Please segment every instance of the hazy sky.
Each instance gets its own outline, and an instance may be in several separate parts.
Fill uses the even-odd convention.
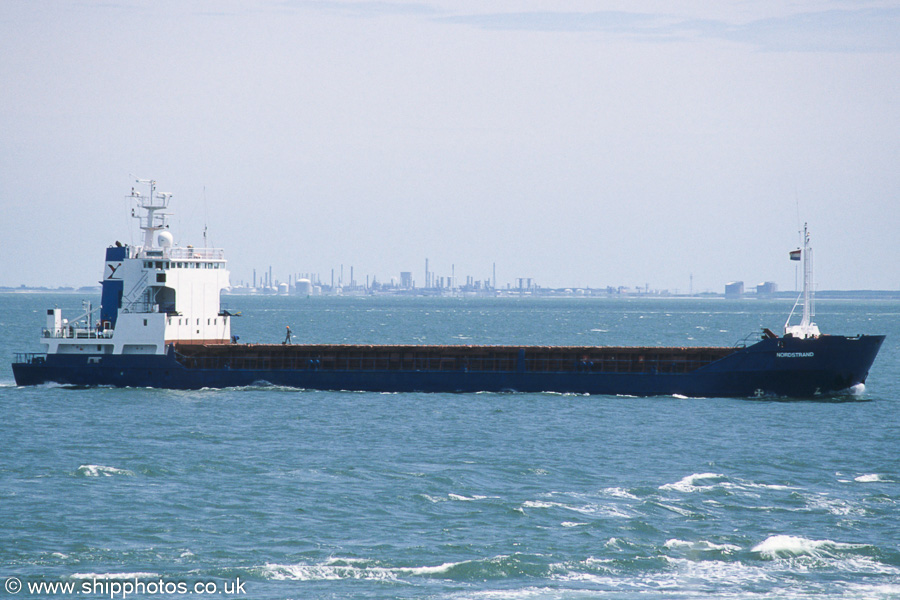
[[[100,279],[107,244],[140,241],[125,198],[137,177],[158,179],[159,190],[174,193],[172,229],[179,243],[200,245],[206,223],[211,245],[225,248],[235,284],[272,265],[277,279],[298,272],[317,272],[327,281],[332,267],[385,280],[409,269],[422,286],[426,256],[436,274],[488,279],[495,261],[500,283],[527,276],[546,286],[644,285],[686,292],[693,272],[695,291],[722,291],[729,280],[776,281],[782,289],[793,289],[795,271],[787,252],[797,245],[799,223],[810,223],[819,289],[900,289],[900,3],[871,1],[496,1],[210,1],[206,2],[1,0],[0,10],[0,285],[89,285]]]

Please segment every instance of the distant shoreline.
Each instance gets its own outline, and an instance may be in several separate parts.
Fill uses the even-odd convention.
[[[726,297],[725,293],[707,292],[695,294],[649,293],[630,292],[620,293],[609,293],[606,288],[582,288],[573,293],[573,288],[548,289],[543,287],[535,292],[521,293],[516,290],[499,290],[495,293],[482,293],[478,294],[416,288],[399,293],[363,291],[346,291],[342,294],[326,293],[315,297],[363,297],[367,296],[382,297],[426,298],[439,297],[488,298],[588,298],[602,299],[629,298],[680,299],[696,298],[738,300],[794,300],[798,292],[788,291],[781,291],[759,297],[755,292],[745,293],[737,297]],[[836,299],[886,300],[900,300],[900,290],[823,290],[816,292],[816,298],[821,300]],[[99,296],[101,292],[100,286],[68,287],[51,288],[47,287],[0,287],[0,294],[46,294],[91,295]],[[262,291],[256,292],[236,291],[223,292],[223,296],[283,297],[288,295]],[[294,293],[289,295],[303,297]]]

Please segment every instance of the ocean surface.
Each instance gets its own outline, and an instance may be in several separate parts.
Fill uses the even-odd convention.
[[[82,297],[75,295],[0,294],[0,561],[0,595],[11,597],[196,597],[200,591],[257,599],[483,599],[900,598],[900,301],[819,301],[817,322],[824,333],[888,335],[863,393],[820,401],[609,397],[549,394],[393,394],[309,391],[267,387],[190,391],[15,386],[9,364],[15,351],[36,351],[47,308],[60,305],[70,317],[80,310]],[[264,298],[231,296],[224,304],[243,315],[233,325],[242,342],[280,342],[289,324],[297,342],[480,344],[732,345],[768,327],[779,331],[793,303],[781,300],[665,299]],[[77,585],[69,594],[36,585]]]

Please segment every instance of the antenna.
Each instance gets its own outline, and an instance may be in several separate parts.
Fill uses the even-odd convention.
[[[205,184],[203,187],[203,194],[204,216],[203,241],[203,247],[208,248],[207,238],[208,226],[208,209]]]

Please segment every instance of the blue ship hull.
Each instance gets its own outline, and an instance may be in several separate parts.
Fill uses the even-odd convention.
[[[700,397],[745,397],[762,396],[811,397],[841,393],[865,381],[885,336],[822,336],[813,339],[769,338],[745,348],[693,349],[636,348],[631,349],[448,346],[438,347],[401,347],[405,352],[436,352],[441,366],[407,367],[399,362],[388,368],[368,367],[363,360],[328,363],[310,359],[296,360],[297,356],[318,356],[319,350],[380,357],[385,361],[399,353],[396,346],[262,346],[228,345],[208,346],[182,353],[171,346],[166,355],[98,355],[72,354],[31,355],[12,364],[17,385],[53,383],[81,386],[148,387],[190,389],[250,386],[263,383],[307,389],[391,392],[548,392],[638,396],[677,395]],[[707,358],[700,367],[681,368],[664,356],[655,362],[643,359],[655,353],[706,352]],[[575,365],[559,361],[549,368],[530,356],[558,350],[598,358]],[[600,366],[605,350],[629,353],[629,366],[612,373]],[[489,351],[494,354],[505,352],[514,358],[497,368],[480,368],[473,355]]]

